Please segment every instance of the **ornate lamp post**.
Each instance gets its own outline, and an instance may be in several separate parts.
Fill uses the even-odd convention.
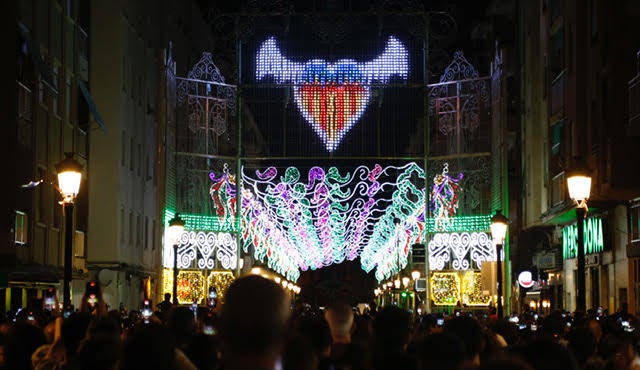
[[[177,289],[178,271],[178,245],[180,237],[184,231],[185,222],[180,218],[179,214],[176,214],[174,218],[169,221],[168,235],[169,239],[173,246],[174,257],[173,280],[173,286],[172,284],[173,292],[173,304],[178,305]]]
[[[506,235],[508,219],[501,213],[501,210],[497,210],[491,221],[491,230],[493,241],[496,246],[497,266],[497,300],[497,315],[499,319],[503,317],[502,288],[502,262],[501,258],[503,241]]]
[[[577,232],[577,281],[576,304],[576,310],[586,312],[585,269],[584,230],[584,220],[588,209],[586,201],[590,195],[591,181],[590,172],[587,166],[581,160],[576,160],[573,167],[566,173],[567,179],[567,185],[570,197],[576,202]]]
[[[76,197],[79,192],[83,169],[82,165],[73,158],[73,153],[65,153],[66,157],[55,166],[57,173],[59,190],[62,196],[63,211],[65,219],[65,234],[64,257],[64,273],[63,296],[63,309],[67,309],[71,304],[71,293],[70,286],[72,279],[72,273],[73,233],[73,220],[74,202]]]

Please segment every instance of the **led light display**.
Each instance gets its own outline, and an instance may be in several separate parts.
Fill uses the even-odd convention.
[[[213,271],[209,273],[207,280],[208,287],[215,287],[216,289],[218,302],[223,305],[224,303],[227,287],[228,288],[234,280],[234,275],[229,271]]]
[[[483,261],[496,261],[496,252],[491,239],[486,232],[464,232],[460,233],[440,233],[434,234],[428,244],[428,249],[429,267],[433,270],[443,270],[449,268],[456,270],[480,269]]]
[[[191,265],[196,261],[196,266],[200,269],[213,269],[215,266],[215,259],[219,260],[219,266],[225,269],[235,269],[237,264],[237,245],[235,237],[229,233],[201,232],[184,232],[181,236],[178,243],[178,268],[182,269],[195,267]],[[164,266],[173,267],[173,260],[171,263]]]
[[[220,303],[224,303],[224,298],[226,290],[233,281],[234,277],[232,273],[228,271],[209,271],[206,278],[205,271],[199,270],[186,270],[179,271],[178,280],[178,300],[180,304],[190,304],[194,302],[200,302],[206,297],[209,287],[215,287],[218,295],[218,299]],[[173,270],[170,268],[163,268],[163,292],[171,292],[173,281]]]
[[[481,272],[467,271],[463,273],[461,281],[461,302],[469,306],[487,306],[491,300],[491,296],[483,292]]]
[[[246,252],[252,245],[255,258],[262,261],[266,259],[269,267],[292,281],[296,281],[301,270],[315,269],[361,256],[363,268],[368,272],[377,266],[376,275],[380,280],[394,273],[407,264],[407,257],[412,244],[420,241],[425,226],[424,215],[425,201],[424,190],[417,187],[413,183],[424,183],[424,171],[414,162],[401,166],[360,166],[351,173],[341,173],[334,166],[326,170],[320,167],[314,167],[309,170],[305,181],[301,181],[300,169],[288,167],[280,177],[275,166],[251,175],[243,170],[242,209],[241,219],[243,246]],[[230,195],[225,198],[228,205],[236,203],[234,190],[225,190]],[[215,184],[221,184],[223,176],[210,175]],[[216,204],[216,209],[234,209],[223,204]],[[221,186],[216,186],[218,198]],[[236,187],[234,182],[229,189]]]
[[[430,195],[430,199],[432,207],[436,230],[443,230],[450,226],[450,219],[455,216],[458,208],[458,195],[459,187],[458,183],[464,176],[460,172],[457,178],[451,177],[448,173],[448,163],[445,163],[442,173],[434,176],[433,183],[433,187]]]
[[[430,284],[431,298],[436,306],[452,306],[457,304],[460,298],[460,278],[458,274],[453,272],[448,273],[446,272],[440,272],[436,273],[433,273],[430,279]]]
[[[408,50],[396,37],[390,37],[382,54],[370,61],[361,63],[351,59],[343,59],[331,64],[323,59],[313,59],[304,63],[292,61],[283,55],[274,38],[270,38],[263,42],[257,53],[256,62],[256,79],[261,80],[269,76],[277,83],[291,83],[293,90],[293,96],[299,111],[321,139],[329,152],[335,151],[343,137],[360,118],[366,109],[370,99],[371,84],[376,83],[386,84],[393,75],[406,79],[408,75]]]
[[[315,269],[360,257],[363,270],[368,272],[374,270],[378,282],[387,279],[407,265],[411,244],[423,242],[424,236],[443,228],[450,233],[433,233],[429,245],[429,261],[433,270],[456,270],[479,269],[484,260],[496,260],[493,249],[485,231],[489,229],[491,215],[462,216],[449,217],[446,223],[439,222],[435,217],[426,218],[425,171],[413,161],[402,166],[361,165],[352,171],[342,171],[335,167],[312,167],[305,174],[295,167],[280,169],[275,167],[254,171],[242,170],[240,234],[244,251],[252,249],[255,258],[290,281],[297,281],[301,270]],[[234,269],[238,251],[233,234],[236,230],[237,179],[225,170],[219,175],[210,173],[211,185],[210,192],[216,216],[180,215],[186,222],[185,231],[180,242],[178,267],[211,268],[215,256],[224,268]],[[167,267],[173,267],[173,246],[166,245],[163,263]],[[173,217],[173,211],[165,210],[165,219]]]

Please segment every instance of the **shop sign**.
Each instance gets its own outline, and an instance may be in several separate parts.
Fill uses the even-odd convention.
[[[584,220],[584,251],[585,255],[602,252],[604,248],[602,224],[602,220],[599,218],[590,218]],[[569,259],[577,257],[577,225],[575,224],[564,227],[562,233],[563,259]]]
[[[522,288],[531,288],[534,284],[534,282],[532,278],[532,273],[529,271],[521,271],[518,277],[518,282]]]
[[[551,269],[556,268],[556,253],[538,253],[533,256],[533,264],[541,269]]]

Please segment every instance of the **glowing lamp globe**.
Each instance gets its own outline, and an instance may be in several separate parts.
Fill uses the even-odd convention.
[[[408,277],[403,277],[402,279],[402,283],[405,288],[407,288],[409,284],[410,280],[410,278]]]
[[[419,279],[421,275],[420,271],[416,270],[414,270],[413,272],[412,270],[411,276],[413,280],[417,280]]]
[[[185,225],[185,221],[180,218],[179,214],[176,214],[174,218],[169,221],[168,234],[168,238],[172,245],[177,244],[184,230]]]
[[[81,164],[74,159],[72,153],[65,153],[66,157],[55,166],[58,174],[58,185],[63,198],[63,202],[71,204],[79,192],[83,168]]]
[[[571,198],[578,202],[588,199],[590,195],[591,181],[590,171],[583,162],[577,160],[573,167],[566,172],[568,192]]]
[[[497,210],[495,215],[492,217],[490,226],[493,240],[497,244],[501,244],[504,239],[506,235],[508,220],[501,212],[501,210]]]

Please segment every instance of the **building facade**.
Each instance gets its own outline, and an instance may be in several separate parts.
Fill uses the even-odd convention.
[[[5,226],[0,240],[2,259],[0,306],[5,312],[36,305],[48,288],[56,289],[61,302],[64,248],[64,238],[73,237],[73,275],[76,282],[72,286],[73,293],[83,292],[80,280],[87,276],[85,257],[88,223],[88,193],[85,175],[77,198],[71,235],[65,235],[63,214],[58,191],[55,165],[63,159],[66,152],[71,153],[89,174],[89,132],[95,129],[100,130],[101,120],[90,116],[99,115],[93,106],[88,80],[89,61],[88,48],[88,3],[80,1],[64,1],[49,0],[9,2],[6,6],[3,36],[6,45],[12,45],[13,50],[6,53],[10,60],[4,92],[5,117],[1,135],[7,142],[2,145],[7,164],[7,191],[2,221]]]
[[[588,163],[592,177],[591,196],[588,201],[589,211],[585,222],[586,266],[585,272],[587,309],[601,307],[613,312],[627,302],[631,312],[636,312],[627,247],[630,240],[628,225],[628,202],[637,197],[640,186],[640,177],[636,171],[631,171],[634,159],[628,150],[638,144],[638,139],[627,132],[628,114],[627,83],[634,75],[634,56],[640,40],[636,34],[619,31],[638,19],[638,7],[629,1],[615,4],[597,0],[591,0],[587,4],[569,0],[519,2],[516,11],[518,45],[515,62],[520,66],[521,84],[519,96],[521,110],[520,121],[522,184],[521,206],[522,228],[520,232],[522,269],[539,263],[539,292],[549,297],[552,307],[575,311],[577,268],[575,253],[575,204],[568,196],[565,174],[580,158]]]
[[[108,124],[107,133],[92,131],[91,152],[94,156],[90,164],[97,170],[91,173],[89,227],[88,270],[91,277],[100,280],[107,303],[114,307],[121,305],[135,309],[143,299],[157,300],[162,294],[159,275],[162,258],[164,205],[166,186],[165,150],[167,125],[176,124],[167,109],[166,76],[167,53],[171,53],[176,66],[184,68],[189,65],[192,57],[211,47],[210,31],[195,6],[179,6],[169,1],[127,1],[121,2],[95,1],[91,9],[91,59],[94,63],[91,72],[91,81],[96,102]]]

